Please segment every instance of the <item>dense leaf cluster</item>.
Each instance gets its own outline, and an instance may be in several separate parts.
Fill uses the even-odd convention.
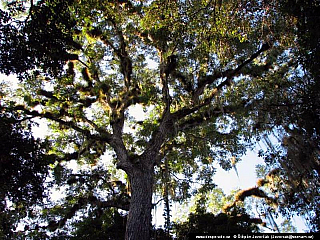
[[[5,239],[13,237],[13,233],[18,219],[25,217],[29,208],[37,203],[41,203],[47,196],[47,192],[45,188],[44,183],[48,174],[48,162],[45,156],[43,147],[40,142],[32,137],[30,130],[26,130],[22,124],[14,113],[6,114],[0,113],[0,133],[1,137],[0,144],[0,176],[1,180],[0,191],[0,217],[1,221],[0,230],[0,237]]]
[[[1,72],[8,75],[12,73],[20,75],[24,75],[29,71],[35,69],[40,68],[46,72],[55,75],[59,74],[67,60],[74,60],[79,58],[76,54],[69,54],[68,50],[80,49],[81,45],[77,44],[73,39],[73,32],[76,22],[72,20],[72,16],[69,11],[67,1],[40,1],[35,5],[31,5],[27,16],[21,16],[20,19],[15,17],[11,12],[1,10],[0,25],[1,32],[0,39],[0,54]]]
[[[20,33],[18,29],[17,25],[12,24],[13,19],[11,17],[9,13],[4,11],[0,9],[0,44],[1,42],[0,49],[0,55],[1,73],[4,73],[8,75],[11,73],[21,73],[27,71],[32,66],[32,62],[25,58],[27,51],[23,49],[25,44],[25,38]]]
[[[222,213],[215,215],[211,213],[198,212],[190,215],[188,221],[184,223],[180,224],[175,224],[174,228],[177,233],[177,239],[183,239],[191,233],[215,234],[224,233],[249,233],[256,232],[258,229],[256,225],[260,221],[254,221],[258,219],[251,219],[249,215],[245,214],[235,213],[229,215],[224,213]]]
[[[43,182],[45,179],[48,169],[48,164],[44,156],[44,151],[39,141],[38,141],[32,137],[30,131],[25,131],[15,117],[7,117],[1,114],[1,143],[0,147],[1,157],[1,178],[3,182],[1,185],[1,193],[11,201],[16,202],[34,203],[38,200],[41,200],[44,196],[44,189]]]

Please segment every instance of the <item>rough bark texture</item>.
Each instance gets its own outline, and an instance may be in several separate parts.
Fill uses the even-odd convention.
[[[129,212],[126,229],[126,240],[150,240],[151,216],[152,204],[153,182],[153,169],[146,169],[138,167],[135,167],[129,176],[131,187],[131,199]]]

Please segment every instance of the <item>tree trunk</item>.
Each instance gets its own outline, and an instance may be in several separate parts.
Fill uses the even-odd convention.
[[[133,171],[129,175],[131,190],[131,199],[129,213],[127,221],[125,240],[150,240],[151,216],[152,205],[153,183],[153,178],[154,176],[153,167],[147,169],[134,167]]]

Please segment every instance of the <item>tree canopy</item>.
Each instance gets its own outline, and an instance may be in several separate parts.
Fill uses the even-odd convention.
[[[302,5],[288,7],[289,1],[248,1],[244,0],[202,1],[156,1],[47,0],[26,2],[18,1],[3,1],[5,8],[0,11],[0,73],[15,74],[20,78],[20,88],[10,95],[3,94],[0,104],[7,111],[23,115],[28,119],[47,119],[51,129],[44,140],[45,162],[51,171],[52,187],[63,187],[65,194],[59,203],[49,202],[45,207],[32,209],[41,213],[38,218],[31,218],[26,234],[40,236],[50,231],[58,236],[75,229],[74,236],[81,233],[83,227],[97,219],[102,234],[122,217],[118,210],[128,211],[125,239],[150,239],[152,199],[153,193],[162,196],[168,211],[170,201],[182,202],[193,195],[209,193],[215,186],[212,177],[215,171],[212,163],[217,162],[226,170],[231,169],[262,136],[269,143],[268,136],[272,133],[280,138],[282,143],[277,149],[271,143],[269,150],[263,154],[270,169],[277,168],[283,180],[292,184],[288,193],[279,188],[287,199],[290,194],[316,196],[319,172],[319,138],[318,70],[317,66],[319,41],[318,34],[312,26],[317,18],[318,2],[309,0]],[[285,201],[279,197],[281,207],[296,206],[297,200]],[[317,212],[318,199],[312,198],[311,211]],[[133,114],[135,107],[143,109],[144,117]],[[75,161],[80,167],[78,171],[69,167]],[[9,135],[15,133],[14,128],[5,128]],[[43,162],[34,158],[34,164],[42,166]],[[35,177],[40,177],[43,171],[42,167]],[[307,196],[303,204],[311,199]]]

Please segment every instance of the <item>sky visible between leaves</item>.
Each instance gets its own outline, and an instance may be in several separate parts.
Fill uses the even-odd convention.
[[[258,157],[258,150],[264,147],[262,143],[258,143],[255,149],[251,151],[248,151],[246,155],[242,157],[242,162],[237,163],[236,167],[238,172],[238,176],[233,168],[232,170],[226,171],[221,168],[218,163],[213,166],[217,168],[217,172],[213,176],[214,182],[217,186],[223,190],[226,195],[230,194],[231,190],[241,189],[245,189],[250,188],[255,186],[257,178],[255,168],[257,164],[264,164],[263,159]],[[38,127],[33,127],[33,133],[34,137],[38,138],[42,138],[47,135],[50,131],[45,121],[38,119],[37,118],[35,122],[39,123]],[[132,116],[138,121],[143,121],[147,117],[147,113],[143,111],[142,107],[138,105],[130,107],[129,111],[131,116]],[[153,211],[153,224],[164,226],[163,209],[162,205],[158,206],[156,211]],[[15,90],[18,86],[18,80],[13,76],[6,76],[0,73],[0,82],[7,82]],[[298,232],[304,232],[307,228],[304,223],[303,219],[298,217],[294,217],[293,221],[293,225],[297,228]],[[174,220],[175,215],[179,215],[180,207],[178,204],[173,204],[172,210],[173,218]],[[149,60],[149,64],[151,68],[157,68],[156,63]],[[56,194],[58,196],[53,196],[53,199],[57,197],[62,194],[57,191]],[[124,131],[130,131],[130,127],[125,127]],[[76,167],[76,163],[75,162],[70,165]]]

